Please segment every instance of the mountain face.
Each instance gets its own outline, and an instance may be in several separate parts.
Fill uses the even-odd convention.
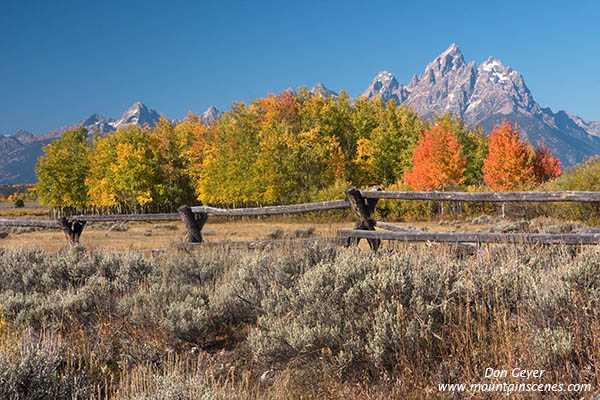
[[[382,71],[374,78],[367,89],[361,95],[371,98],[377,95],[386,102],[391,99],[395,100],[397,104],[401,104],[406,100],[408,93],[405,87],[399,83],[393,75],[387,71]]]
[[[11,135],[0,136],[0,184],[33,183],[37,181],[34,170],[37,160],[43,153],[43,146],[55,139],[60,138],[65,131],[75,129],[81,126],[87,129],[90,134],[96,131],[103,135],[131,124],[143,127],[154,127],[160,116],[154,109],[150,109],[141,102],[137,102],[133,105],[117,120],[94,114],[84,119],[77,124],[63,126],[42,135],[36,136],[29,132],[20,130]]]
[[[385,101],[393,99],[399,104],[407,104],[422,116],[428,118],[448,112],[461,116],[468,125],[481,125],[489,134],[494,124],[500,124],[503,119],[517,123],[523,136],[535,145],[540,139],[544,139],[554,153],[560,157],[563,166],[569,167],[594,154],[600,154],[600,122],[586,121],[574,115],[570,115],[562,111],[555,113],[548,108],[542,108],[535,102],[520,73],[504,65],[501,61],[491,57],[478,66],[472,61],[467,63],[458,47],[453,43],[449,48],[427,65],[422,75],[416,76],[405,86],[398,82],[392,74],[386,71],[380,72],[373,80],[363,95],[368,97],[379,96]]]
[[[200,118],[202,123],[208,126],[211,122],[216,120],[220,118],[223,113],[213,106],[210,106],[205,112],[201,114]]]
[[[488,134],[494,125],[501,123],[503,119],[517,123],[523,136],[534,145],[543,138],[554,153],[560,157],[563,166],[569,167],[593,154],[600,154],[600,121],[587,121],[575,115],[560,111],[555,113],[549,108],[542,108],[534,99],[521,74],[491,56],[478,67],[473,61],[466,62],[459,48],[454,44],[426,66],[423,74],[414,76],[407,85],[402,84],[389,71],[382,71],[373,79],[362,95],[370,98],[378,95],[384,102],[393,99],[398,104],[407,104],[422,116],[428,118],[448,112],[461,116],[468,125],[481,125]],[[118,120],[94,114],[73,125],[66,125],[39,136],[20,130],[11,135],[0,135],[0,184],[25,183],[36,183],[34,168],[38,157],[42,154],[42,146],[61,136],[64,131],[82,126],[91,133],[97,130],[103,135],[130,124],[153,127],[159,119],[159,113],[140,102],[133,104]],[[201,114],[201,120],[205,125],[219,118],[223,113],[212,106]],[[337,97],[338,93],[325,87],[324,83],[318,83],[311,88],[312,95]],[[349,104],[354,104],[352,97]]]
[[[153,109],[148,109],[142,102],[138,102],[133,105],[123,114],[119,120],[110,122],[109,123],[113,130],[124,127],[128,125],[134,124],[140,127],[148,127],[153,128],[160,118],[160,115]]]
[[[310,93],[315,96],[332,97],[338,97],[339,95],[338,93],[334,91],[327,88],[323,83],[319,82],[318,82],[311,88]]]

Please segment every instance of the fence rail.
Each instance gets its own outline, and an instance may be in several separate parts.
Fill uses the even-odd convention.
[[[457,243],[464,248],[473,248],[472,243],[495,243],[600,244],[600,228],[592,227],[577,233],[563,234],[543,234],[509,233],[426,232],[372,219],[378,199],[454,201],[469,202],[600,202],[600,192],[561,191],[557,192],[425,192],[381,191],[375,186],[372,190],[359,190],[352,188],[345,191],[345,199],[319,202],[290,205],[226,209],[207,206],[181,206],[178,213],[146,214],[91,215],[75,215],[68,219],[63,217],[56,221],[27,219],[0,219],[0,226],[39,227],[49,229],[62,229],[70,241],[77,242],[87,222],[130,221],[184,221],[188,236],[188,243],[203,243],[202,229],[209,216],[242,217],[253,217],[290,214],[350,208],[355,216],[354,230],[341,230],[336,239],[326,238],[319,240],[333,240],[340,241],[347,245],[358,244],[361,239],[366,239],[373,250],[378,248],[382,240],[397,240],[417,242],[446,242]],[[288,241],[250,241],[239,243],[252,247],[263,247],[269,244],[286,243]],[[208,246],[233,245],[237,242],[226,242],[206,244]],[[311,243],[320,239],[306,239],[303,243]],[[391,232],[375,231],[376,227],[390,231]]]
[[[157,213],[155,214],[124,214],[102,215],[76,215],[71,217],[72,220],[91,222],[108,222],[131,221],[146,221],[150,222],[155,221],[177,221],[182,219],[179,213]]]
[[[36,227],[50,229],[63,229],[58,220],[47,220],[25,219],[0,219],[0,226],[23,227]]]
[[[487,233],[447,232],[392,232],[376,231],[354,230],[341,230],[339,233],[340,240],[346,242],[351,238],[361,238],[375,240],[391,240],[411,242],[434,242],[457,243],[526,243],[549,244],[567,244],[571,245],[588,244],[600,244],[600,234],[570,233],[572,234],[540,234],[518,233]]]
[[[344,200],[334,200],[321,202],[305,203],[293,205],[270,206],[250,208],[240,208],[228,209],[216,208],[208,206],[201,206],[191,207],[192,212],[197,213],[204,213],[215,216],[227,216],[231,217],[238,216],[265,216],[289,214],[301,213],[339,209],[345,209],[349,207],[348,203]]]
[[[379,199],[422,200],[453,201],[470,202],[600,202],[600,192],[570,191],[546,192],[434,192],[381,191],[371,190],[361,190],[360,193],[363,198]]]

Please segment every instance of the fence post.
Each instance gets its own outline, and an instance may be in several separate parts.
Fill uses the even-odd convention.
[[[178,209],[178,210],[185,225],[188,235],[188,242],[193,243],[202,243],[203,239],[201,233],[203,227],[208,217],[208,213],[198,213],[196,216],[192,211],[190,206],[184,205]]]
[[[358,189],[350,188],[345,191],[346,199],[356,217],[356,221],[354,226],[354,230],[370,230],[374,231],[376,223],[371,217],[371,216],[379,199],[373,198],[369,198],[365,200]],[[381,239],[367,239],[371,249],[373,250],[377,250],[381,243]],[[349,237],[347,241],[346,246],[353,244],[358,245],[360,241],[360,238]],[[380,188],[374,187],[375,190],[381,190]]]
[[[73,243],[78,243],[81,235],[87,221],[77,221],[79,220],[72,221],[68,221],[66,217],[63,216],[58,220],[68,240]]]

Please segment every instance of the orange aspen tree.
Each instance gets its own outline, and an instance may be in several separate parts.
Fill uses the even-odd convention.
[[[458,142],[457,137],[452,130],[448,129],[437,123],[425,131],[413,153],[412,162],[412,171],[404,173],[404,181],[414,190],[443,190],[447,188],[461,184],[464,181],[463,174],[466,168],[466,158],[461,155],[462,146]]]
[[[510,122],[503,121],[499,127],[494,125],[490,137],[489,152],[483,162],[483,168],[482,168],[484,180],[489,187],[495,190],[502,191],[508,190],[520,185],[533,182],[533,167],[532,162],[534,155],[533,149],[520,138],[517,124],[515,122],[514,130]]]
[[[548,146],[542,138],[535,150],[535,154],[533,160],[533,176],[536,184],[540,184],[544,182],[555,178],[561,175],[562,171],[561,163],[557,156],[555,158]]]

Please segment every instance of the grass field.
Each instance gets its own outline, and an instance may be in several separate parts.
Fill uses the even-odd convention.
[[[288,218],[277,217],[272,219],[233,220],[227,221],[216,218],[209,219],[203,230],[204,240],[210,242],[229,240],[238,241],[293,238],[298,237],[334,237],[339,229],[351,229],[353,225],[352,220],[335,222],[305,221],[296,217]],[[186,236],[185,228],[182,222],[175,221],[164,223],[129,222],[125,224],[127,231],[111,230],[96,223],[87,224],[79,241],[84,247],[98,251],[128,251],[132,250],[147,251],[155,249],[168,249],[185,240]],[[5,239],[0,239],[0,248],[16,248],[22,246],[36,246],[51,252],[59,251],[67,243],[64,234],[58,230],[49,230],[25,233],[11,234]],[[476,225],[457,221],[451,225],[441,225],[437,222],[433,223],[422,222],[398,223],[404,226],[433,231],[463,231],[488,230],[492,224]]]
[[[0,379],[0,398],[127,399],[409,399],[506,398],[506,393],[472,391],[459,394],[440,390],[440,384],[475,383],[564,385],[579,384],[575,389],[556,393],[549,389],[514,393],[520,399],[556,398],[587,399],[600,389],[600,317],[600,251],[592,246],[490,245],[469,255],[450,245],[389,243],[374,254],[363,240],[359,249],[323,245],[305,246],[293,245],[263,250],[211,248],[190,252],[175,247],[186,238],[183,223],[92,223],[85,227],[80,245],[69,245],[61,231],[12,232],[0,242]],[[354,225],[349,215],[337,214],[230,220],[211,216],[202,231],[207,242],[335,236],[336,232]],[[427,231],[567,232],[581,228],[581,224],[538,217],[531,221],[504,220],[487,216],[468,220],[449,216],[430,222],[396,222],[401,225]],[[547,371],[544,376],[528,379],[485,377],[486,369],[510,371],[515,368]],[[48,211],[36,206],[17,211],[30,218],[47,218]],[[16,210],[0,210],[7,217]]]
[[[324,246],[286,247],[270,250],[214,249],[191,253],[174,251],[159,255],[147,255],[136,252],[112,253],[76,246],[49,253],[28,246],[0,252],[0,390],[0,398],[110,399],[409,399],[506,398],[506,393],[451,393],[440,391],[438,384],[467,382],[556,385],[573,383],[591,385],[557,394],[549,390],[513,394],[518,399],[559,398],[588,399],[600,389],[600,318],[597,311],[600,301],[600,252],[592,246],[494,246],[481,248],[475,255],[465,255],[451,246],[398,244],[395,249],[374,253],[360,249]],[[545,370],[543,377],[490,379],[484,376],[487,368],[510,371],[515,368]],[[250,223],[249,232],[257,231]]]

